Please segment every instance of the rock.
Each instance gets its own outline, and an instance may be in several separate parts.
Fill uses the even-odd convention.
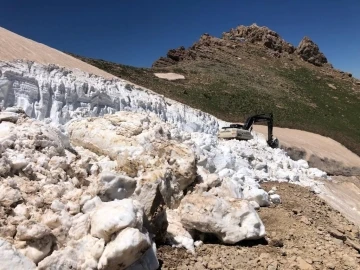
[[[11,244],[1,239],[0,240],[0,255],[1,269],[23,270],[25,269],[29,270],[34,269],[36,269],[36,265],[28,258],[17,251],[11,246]]]
[[[313,267],[302,258],[301,257],[297,257],[296,260],[298,268],[302,270],[310,270],[314,269]]]
[[[259,43],[268,48],[275,51],[280,52],[286,52],[290,54],[294,52],[295,50],[294,46],[293,46],[282,39],[279,34],[273,31],[268,28],[263,26],[261,27],[255,24],[251,24],[253,25],[247,26],[241,25],[233,29],[228,32],[223,33],[223,39],[228,40],[234,40],[242,42]]]
[[[267,266],[267,270],[276,270],[280,267],[279,266],[277,262],[273,262],[271,263]]]
[[[127,227],[132,227],[141,229],[143,225],[143,212],[142,208],[139,203],[131,199],[123,199],[109,202],[105,202],[101,204],[96,208],[92,214],[91,219],[91,234],[92,236],[104,239],[107,243],[110,239],[110,236],[115,233],[118,232]]]
[[[283,247],[284,245],[283,240],[279,238],[273,238],[269,241],[269,245],[271,246],[278,247]]]
[[[136,187],[136,180],[130,177],[109,172],[104,172],[99,175],[99,180],[100,186],[98,195],[101,197],[102,201],[109,201],[117,199],[119,200],[130,197],[133,193]]]
[[[344,241],[346,240],[346,236],[342,233],[340,232],[336,229],[332,228],[328,228],[328,233],[333,237],[337,239],[343,240]]]
[[[32,240],[36,239],[40,239],[46,236],[52,235],[50,230],[47,226],[40,223],[37,223],[33,221],[27,220],[25,221],[18,225],[17,230],[16,238],[22,241]]]
[[[309,226],[310,225],[313,223],[305,216],[302,216],[300,220],[300,221]]]
[[[221,198],[211,195],[206,195],[190,194],[183,199],[179,207],[181,222],[186,229],[195,229],[201,232],[215,234],[223,243],[233,244],[246,239],[258,239],[265,236],[265,228],[253,207],[249,205],[249,202],[244,200],[225,198]]]
[[[208,269],[222,269],[223,266],[220,262],[216,261],[210,261],[207,266]]]
[[[359,253],[360,251],[360,244],[355,242],[356,241],[349,240],[351,239],[347,239],[345,240],[345,244],[346,244],[351,247],[358,251]]]
[[[319,47],[311,40],[307,37],[304,37],[301,41],[296,50],[296,53],[304,60],[308,62],[317,66],[321,66],[326,63],[327,63],[327,59],[324,55],[324,54],[320,52]]]
[[[149,237],[147,233],[141,233],[138,229],[134,228],[125,228],[110,242],[106,246],[103,253],[100,258],[98,265],[98,269],[125,269],[139,259],[151,246],[151,242]],[[154,270],[157,268],[153,268]]]

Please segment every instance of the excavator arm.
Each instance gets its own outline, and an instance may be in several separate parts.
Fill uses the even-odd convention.
[[[267,142],[269,146],[273,147],[273,148],[278,146],[278,142],[276,138],[275,140],[273,137],[273,114],[271,113],[267,113],[269,114],[261,114],[252,116],[248,118],[242,128],[246,130],[250,130],[254,123],[263,122],[267,122],[268,130],[268,138]]]

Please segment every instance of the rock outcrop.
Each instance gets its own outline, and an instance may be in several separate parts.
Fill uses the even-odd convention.
[[[212,59],[216,61],[214,55],[218,51],[228,50],[229,54],[236,55],[236,52],[231,52],[231,50],[235,49],[247,44],[255,44],[269,49],[269,54],[276,58],[287,57],[294,54],[298,55],[304,60],[317,66],[321,66],[327,62],[326,57],[319,51],[319,47],[312,41],[306,37],[302,40],[297,48],[285,40],[276,32],[264,26],[260,26],[253,24],[249,26],[241,25],[228,31],[223,33],[221,38],[214,37],[207,34],[202,35],[200,39],[187,49],[182,46],[176,49],[169,50],[166,57],[162,57],[153,63],[152,67],[159,68],[174,65],[183,61],[190,61],[200,59]]]
[[[295,51],[295,47],[281,38],[279,34],[272,30],[264,26],[260,27],[255,24],[250,25],[252,26],[242,26],[244,25],[239,26],[234,29],[232,29],[228,32],[223,33],[222,38],[226,40],[232,40],[242,42],[247,42],[260,44],[272,50],[276,51],[280,53],[285,52],[291,54]]]
[[[327,63],[327,59],[324,54],[320,52],[318,45],[317,45],[311,40],[307,37],[304,37],[301,41],[296,50],[296,53],[304,60],[317,66],[321,66],[326,63]]]

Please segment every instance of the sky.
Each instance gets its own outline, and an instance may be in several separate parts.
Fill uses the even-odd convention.
[[[43,0],[0,0],[0,26],[18,34],[62,51],[70,52],[84,56],[103,59],[119,63],[141,67],[150,67],[153,62],[161,56],[165,56],[168,50],[182,46],[188,47],[198,40],[204,32],[221,38],[221,33],[239,25],[249,25],[256,22],[259,26],[266,26],[277,32],[287,41],[297,46],[303,36],[308,36],[316,43],[335,68],[350,72],[360,79],[360,0],[354,0],[190,0],[123,0],[103,1],[63,0],[59,1]]]

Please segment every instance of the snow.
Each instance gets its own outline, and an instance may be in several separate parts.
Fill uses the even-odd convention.
[[[134,86],[121,79],[106,79],[79,71],[72,71],[52,65],[48,66],[30,62],[17,61],[9,62],[0,61],[0,87],[2,95],[0,95],[0,107],[8,107],[15,106],[22,107],[28,115],[37,119],[58,124],[64,124],[72,119],[89,116],[101,116],[108,113],[113,113],[120,110],[131,111],[153,112],[164,121],[174,124],[181,129],[187,131],[200,131],[215,134],[218,129],[218,123],[216,118],[208,114],[185,105],[166,98],[147,89]]]
[[[185,79],[185,76],[180,74],[174,73],[154,73],[155,76],[159,78],[168,80],[172,81],[173,80]]]
[[[255,209],[282,202],[275,189],[268,193],[260,187],[261,182],[272,181],[289,182],[312,188],[316,192],[320,191],[316,178],[327,178],[326,173],[310,167],[305,160],[292,161],[283,150],[270,148],[263,137],[255,133],[251,141],[218,140],[217,134],[219,127],[229,124],[208,114],[168,99],[149,90],[131,85],[120,79],[109,80],[79,71],[71,71],[52,65],[46,66],[28,62],[17,61],[13,62],[0,62],[0,107],[20,106],[28,115],[43,122],[27,119],[13,108],[6,112],[0,112],[0,177],[7,177],[15,172],[22,176],[12,180],[3,181],[0,185],[0,206],[10,208],[19,202],[10,218],[18,224],[14,241],[27,241],[19,251],[38,263],[40,269],[45,269],[54,264],[64,266],[105,269],[117,266],[132,269],[156,269],[158,265],[153,237],[165,238],[175,246],[187,248],[191,253],[196,251],[192,230],[215,234],[222,242],[232,244],[245,239],[257,239],[265,236],[265,228]],[[60,250],[52,251],[53,241],[49,236],[51,232]]]

